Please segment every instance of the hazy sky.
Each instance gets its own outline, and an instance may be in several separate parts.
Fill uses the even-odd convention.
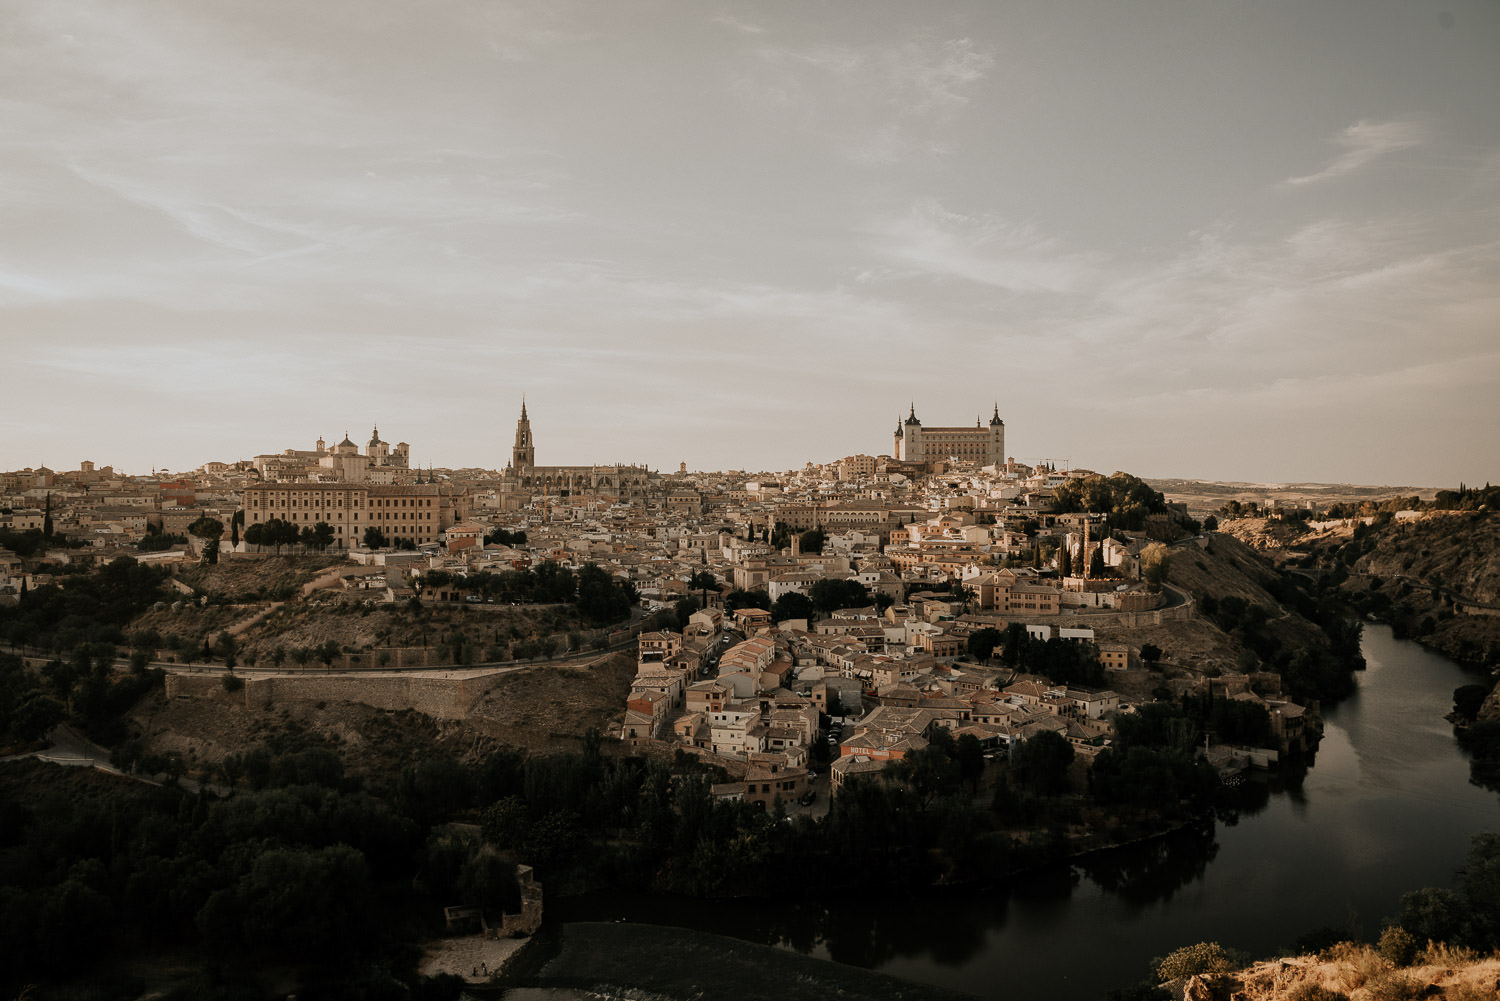
[[[966,424],[998,401],[1011,455],[1156,476],[1438,485],[1500,479],[1500,9],[1496,0],[977,0],[973,2],[507,2],[7,0],[0,17],[0,468],[96,461],[134,472],[240,458],[379,430],[422,464],[504,466],[525,392],[542,464],[635,461],[663,468],[782,468],[890,450],[890,430],[912,400],[925,424]]]

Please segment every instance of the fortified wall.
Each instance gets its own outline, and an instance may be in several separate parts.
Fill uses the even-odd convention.
[[[194,698],[242,704],[247,709],[267,709],[291,702],[358,702],[378,709],[397,710],[412,708],[438,719],[462,719],[468,716],[470,707],[491,687],[495,676],[457,679],[406,676],[311,675],[244,679],[244,689],[232,693],[225,691],[221,676],[168,674],[164,682],[167,698]]]

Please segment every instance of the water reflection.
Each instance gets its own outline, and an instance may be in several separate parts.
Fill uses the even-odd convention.
[[[1120,898],[1134,910],[1170,899],[1177,891],[1202,877],[1207,865],[1218,852],[1214,823],[1206,820],[1147,842],[1092,854],[1075,861],[1075,866],[1082,871],[1101,889]]]
[[[1315,760],[1289,761],[1273,776],[1249,780],[1217,806],[1214,820],[1162,838],[1019,876],[996,888],[895,897],[874,886],[855,886],[820,901],[703,902],[643,897],[562,903],[562,920],[615,919],[698,928],[984,996],[995,996],[1002,983],[1006,1000],[1096,998],[1143,975],[1149,958],[1193,942],[1213,939],[1255,954],[1275,954],[1309,929],[1358,925],[1372,935],[1382,918],[1397,911],[1401,894],[1420,887],[1449,885],[1475,831],[1500,828],[1499,774],[1471,774],[1444,721],[1454,689],[1469,680],[1460,668],[1378,627],[1368,627],[1363,644],[1369,668],[1358,677],[1359,693],[1325,714],[1325,736]],[[1077,963],[1079,943],[1088,943],[1089,963]]]

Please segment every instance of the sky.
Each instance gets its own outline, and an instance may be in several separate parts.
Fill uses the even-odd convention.
[[[987,0],[977,2],[624,0],[318,0],[10,0],[0,8],[0,469],[104,463],[137,474],[369,436],[410,443],[415,464],[503,468],[524,394],[541,464],[636,462],[660,468],[775,470],[890,450],[893,426],[912,404],[925,425],[964,425],[998,406],[1014,458],[1147,476],[1439,486],[1500,480],[1500,6],[1495,0]]]

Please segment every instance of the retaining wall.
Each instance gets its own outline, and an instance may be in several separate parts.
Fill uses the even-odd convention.
[[[269,678],[245,678],[244,689],[233,693],[225,692],[221,676],[191,676],[172,673],[164,681],[168,698],[181,697],[240,703],[249,709],[267,709],[290,702],[356,702],[379,709],[398,710],[411,708],[440,719],[465,719],[473,703],[489,688],[492,677],[445,679],[418,676],[380,677],[340,675],[281,676]]]

